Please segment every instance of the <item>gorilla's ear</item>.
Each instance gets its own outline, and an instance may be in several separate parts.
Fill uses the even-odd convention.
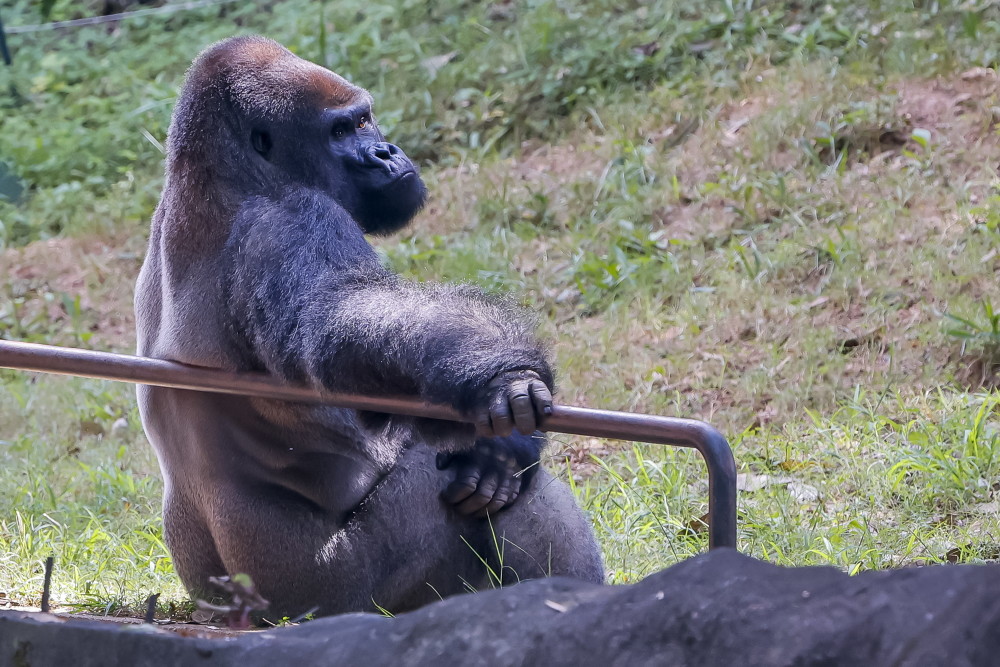
[[[269,160],[272,147],[272,142],[270,134],[267,131],[254,128],[251,133],[251,143],[255,151],[259,153],[265,160]]]

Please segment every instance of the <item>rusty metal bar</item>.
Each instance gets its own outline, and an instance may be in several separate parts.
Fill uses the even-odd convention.
[[[364,396],[342,393],[321,392],[311,388],[286,384],[270,376],[257,373],[238,373],[149,358],[37,344],[0,340],[0,367],[22,370],[88,377],[191,390],[333,405],[346,408],[455,421],[468,421],[454,409],[403,396]],[[710,425],[696,420],[656,416],[556,405],[542,427],[546,431],[634,441],[697,449],[705,460],[709,478],[709,547],[736,547],[736,467],[731,448],[725,438]]]

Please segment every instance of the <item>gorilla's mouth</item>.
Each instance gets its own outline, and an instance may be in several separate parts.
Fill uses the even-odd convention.
[[[387,185],[387,187],[396,185],[401,183],[411,178],[416,177],[416,171],[412,169],[408,169],[393,176]]]

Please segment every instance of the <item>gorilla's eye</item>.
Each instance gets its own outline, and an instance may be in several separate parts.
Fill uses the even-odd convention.
[[[260,155],[266,159],[269,159],[269,154],[272,147],[272,141],[270,135],[266,131],[255,129],[251,133],[251,143],[255,151],[257,151]]]
[[[331,136],[335,139],[341,139],[343,138],[353,131],[353,127],[350,121],[342,122],[335,123],[331,129]]]
[[[370,121],[370,116],[367,114],[365,114],[360,117],[357,126],[358,129],[365,129],[368,125]]]

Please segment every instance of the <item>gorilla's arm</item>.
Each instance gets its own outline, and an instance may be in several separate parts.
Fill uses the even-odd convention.
[[[405,283],[383,267],[358,228],[338,206],[306,196],[289,205],[257,204],[246,207],[236,222],[227,251],[228,279],[223,289],[231,320],[242,330],[231,332],[248,368],[262,368],[287,379],[308,381],[332,391],[415,394],[429,401],[447,404],[476,419],[479,436],[508,435],[515,426],[523,433],[532,433],[551,406],[552,372],[529,324],[507,303],[498,302],[475,288]]]
[[[307,365],[324,386],[365,392],[414,387],[418,395],[430,401],[451,404],[462,412],[476,417],[481,434],[507,435],[513,425],[497,403],[509,399],[514,413],[522,413],[517,402],[536,398],[531,394],[552,385],[551,372],[539,348],[522,323],[511,319],[511,308],[500,308],[473,289],[409,284],[394,280],[386,285],[363,284],[339,290],[339,302],[332,311],[315,301],[307,312],[313,323],[304,333]],[[532,432],[536,426],[529,408],[528,415],[514,414],[514,420],[521,431]],[[329,286],[321,277],[316,284],[316,297],[329,294]],[[482,421],[489,415],[491,419],[494,423]]]

